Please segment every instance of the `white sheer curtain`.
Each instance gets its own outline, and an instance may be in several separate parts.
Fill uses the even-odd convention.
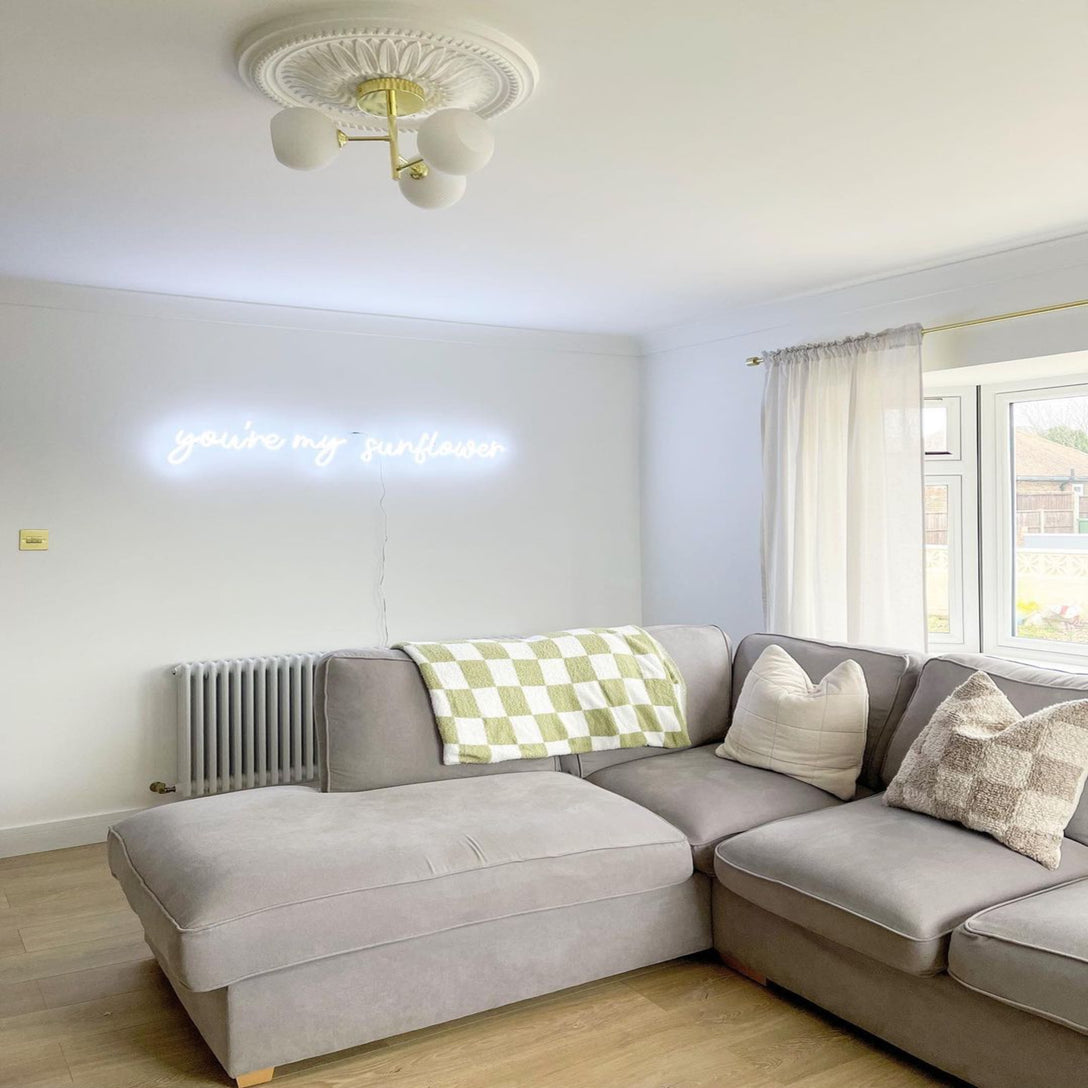
[[[926,629],[924,578],[921,328],[916,325],[841,341],[764,353],[766,380],[763,405],[763,570],[767,630],[804,637],[924,650]]]

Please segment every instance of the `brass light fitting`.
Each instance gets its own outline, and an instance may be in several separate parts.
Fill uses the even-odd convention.
[[[273,116],[271,126],[273,149],[280,162],[293,169],[312,170],[326,166],[346,144],[356,142],[383,142],[388,144],[390,175],[408,201],[422,208],[445,208],[456,202],[466,190],[465,176],[485,166],[491,156],[495,142],[485,121],[471,110],[452,108],[430,113],[419,126],[417,140],[419,152],[415,157],[401,156],[398,118],[412,116],[428,109],[428,92],[419,84],[404,77],[385,76],[368,78],[355,85],[354,101],[359,112],[384,121],[385,132],[373,135],[349,135],[323,112],[309,107],[290,107]],[[372,122],[358,127],[375,127]]]
[[[348,142],[383,142],[389,145],[390,174],[409,203],[424,209],[448,208],[464,195],[467,177],[486,166],[492,155],[495,140],[486,121],[516,107],[531,95],[540,77],[535,60],[525,47],[506,34],[477,22],[461,24],[443,11],[439,27],[427,25],[425,9],[389,4],[384,0],[348,0],[343,5],[273,19],[253,28],[237,45],[238,72],[246,85],[275,102],[280,109],[271,119],[272,146],[278,161],[292,170],[311,171],[328,166]]]
[[[376,116],[388,116],[387,101],[387,92],[395,92],[398,112],[400,116],[409,116],[420,111],[425,105],[426,97],[422,87],[411,80],[393,77],[380,77],[362,81],[356,89],[356,104],[359,109]]]
[[[407,170],[413,178],[419,179],[427,175],[428,167],[421,157],[406,161],[399,155],[397,120],[398,116],[410,116],[423,108],[427,99],[421,85],[409,80],[393,77],[379,77],[363,81],[356,87],[356,103],[359,109],[369,114],[386,118],[388,131],[386,135],[372,136],[349,136],[338,128],[336,134],[340,148],[350,142],[388,142],[390,149],[391,178],[398,181],[402,171]]]

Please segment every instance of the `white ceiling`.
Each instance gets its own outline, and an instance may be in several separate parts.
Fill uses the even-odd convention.
[[[324,4],[288,0],[16,0],[0,8],[0,274],[190,295],[533,327],[642,332],[722,309],[1086,229],[1088,221],[1088,0],[536,0],[443,0],[443,16],[481,19],[522,40],[538,57],[542,82],[530,103],[496,121],[498,153],[453,210],[423,213],[402,201],[376,148],[350,147],[325,172],[296,174],[273,161],[266,126],[275,106],[242,86],[234,67],[234,42],[256,22]]]

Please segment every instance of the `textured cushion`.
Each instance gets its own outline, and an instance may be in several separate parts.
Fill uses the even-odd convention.
[[[602,770],[590,776],[590,782],[628,798],[653,811],[684,832],[690,842],[696,868],[712,874],[714,847],[723,839],[772,820],[840,804],[829,793],[792,778],[715,757],[713,744],[672,754],[669,759],[643,760]]]
[[[944,969],[950,933],[964,920],[990,905],[1088,874],[1088,847],[1068,841],[1059,871],[1052,872],[980,834],[923,815],[885,806],[880,795],[769,824],[728,839],[716,848],[715,874],[727,888],[761,907],[818,934],[906,972],[925,976]]]
[[[1007,1003],[1088,1034],[1088,881],[1080,880],[996,906],[970,917],[953,935],[949,955],[949,973],[965,985]]]
[[[1088,700],[1057,703],[1023,718],[985,672],[975,672],[942,702],[910,749],[885,794],[886,803],[959,823],[994,836],[998,841],[1052,869],[1057,868],[1064,831],[1077,806],[1088,770]]]
[[[746,675],[729,730],[715,754],[752,766],[776,771],[826,791],[845,801],[854,796],[857,777],[861,768],[867,736],[868,696],[863,671],[853,659],[840,662],[816,684],[783,648],[769,644]]]
[[[736,649],[733,668],[733,699],[735,705],[751,667],[769,644],[779,645],[801,666],[813,681],[817,682],[837,665],[848,659],[856,661],[864,673],[869,699],[869,714],[865,755],[859,782],[872,789],[884,788],[878,773],[889,739],[913,691],[922,662],[921,656],[910,652],[853,646],[771,634],[752,634],[743,639]]]
[[[656,625],[645,628],[664,647],[679,669],[686,685],[686,722],[691,745],[696,747],[722,739],[730,719],[732,645],[720,627],[708,625]],[[561,756],[560,761],[564,771],[586,777],[603,768],[645,758],[672,754],[672,749],[636,748]]]
[[[881,772],[881,784],[886,785],[893,778],[911,745],[930,719],[939,704],[957,687],[977,671],[985,671],[1020,714],[1027,715],[1058,702],[1088,698],[1088,675],[1022,665],[1003,659],[981,655],[950,655],[945,657],[929,659],[922,670],[916,689],[894,733]],[[1065,835],[1088,845],[1088,791],[1085,791]]]
[[[190,800],[149,810],[119,822],[109,833],[109,860],[152,943],[177,978],[192,990],[208,990],[285,966],[502,917],[652,890],[688,880],[693,867],[685,836],[661,818],[623,798],[566,774],[522,773],[347,794],[325,794],[301,787],[276,787]]]

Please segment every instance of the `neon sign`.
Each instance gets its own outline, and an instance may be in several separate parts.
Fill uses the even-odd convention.
[[[316,467],[329,466],[345,446],[354,445],[359,449],[357,459],[365,464],[377,459],[392,458],[409,459],[421,465],[436,459],[473,460],[493,460],[506,451],[506,447],[497,441],[473,439],[454,440],[443,438],[437,430],[421,432],[418,437],[386,439],[360,432],[353,432],[349,435],[263,432],[255,428],[252,421],[247,421],[240,431],[179,429],[174,436],[174,445],[165,458],[170,465],[181,465],[190,460],[196,450],[213,450],[236,454],[281,454],[285,451],[302,451],[311,456]]]

